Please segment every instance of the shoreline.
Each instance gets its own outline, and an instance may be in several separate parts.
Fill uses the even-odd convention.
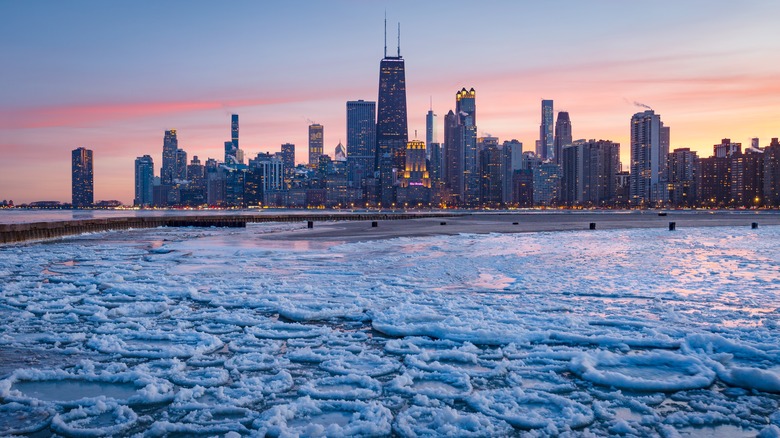
[[[372,227],[371,221],[358,221],[314,222],[314,228],[270,233],[256,237],[261,241],[307,240],[353,242],[382,240],[403,237],[423,237],[439,235],[552,232],[589,230],[591,222],[596,224],[595,231],[643,228],[669,229],[669,223],[674,221],[676,230],[697,227],[730,227],[750,229],[753,223],[757,223],[758,227],[780,225],[780,214],[753,212],[667,212],[664,217],[655,212],[602,212],[572,212],[476,213],[444,218],[412,218],[400,221],[377,221],[377,227]]]
[[[550,232],[589,230],[594,223],[595,230],[607,230],[641,228],[668,229],[673,221],[677,230],[694,227],[743,227],[780,225],[780,211],[701,211],[609,210],[587,211],[555,210],[542,211],[533,210],[516,212],[510,211],[473,212],[457,211],[446,212],[347,213],[283,214],[179,215],[136,218],[84,219],[67,221],[0,224],[0,245],[29,242],[41,242],[88,233],[164,227],[220,227],[243,228],[252,223],[308,222],[311,228],[263,233],[252,238],[259,242],[310,241],[319,242],[334,241],[347,242],[372,241],[403,237],[421,237],[439,235]]]

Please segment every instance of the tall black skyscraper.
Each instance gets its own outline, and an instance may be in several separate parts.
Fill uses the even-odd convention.
[[[388,169],[392,172],[393,165],[381,165],[380,160],[385,159],[391,160],[405,149],[408,138],[405,75],[405,66],[404,61],[400,54],[400,24],[397,56],[387,56],[386,31],[385,35],[385,55],[380,64],[376,138],[377,143],[376,154],[376,167],[380,172],[381,187],[380,194],[382,202],[389,203],[392,198],[392,176],[381,174],[381,169]]]
[[[176,161],[176,156],[178,147],[177,132],[174,128],[165,132],[162,157],[162,165],[160,175],[162,184],[166,184],[168,185],[172,184],[175,177]]]
[[[91,207],[94,202],[93,165],[93,151],[80,147],[72,151],[72,205],[76,208],[84,208]]]

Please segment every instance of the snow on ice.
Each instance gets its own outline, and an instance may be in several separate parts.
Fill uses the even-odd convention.
[[[417,237],[355,243],[281,245],[260,239],[261,233],[298,226],[267,224],[240,230],[158,229],[96,234],[43,243],[0,247],[0,319],[0,435],[136,436],[264,436],[462,436],[546,435],[698,436],[780,436],[780,228],[740,229],[633,230]]]

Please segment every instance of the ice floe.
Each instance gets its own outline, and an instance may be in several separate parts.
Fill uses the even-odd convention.
[[[94,405],[86,407],[80,407],[63,414],[57,414],[52,418],[51,427],[54,432],[69,437],[101,437],[122,435],[136,424],[138,416],[130,407],[113,403],[107,403],[100,401]]]
[[[344,401],[327,401],[313,400],[308,397],[303,397],[289,404],[276,406],[263,413],[259,419],[255,421],[254,425],[261,435],[282,436],[359,436],[365,437],[389,435],[391,431],[392,413],[378,402]]]
[[[52,243],[0,246],[0,319],[0,435],[243,436],[247,435],[378,436],[501,436],[506,435],[553,436],[780,436],[780,246],[780,228],[745,229],[625,230],[588,232],[436,236],[353,243],[268,243],[257,236],[280,225],[251,225],[244,230],[138,230],[77,237]]]

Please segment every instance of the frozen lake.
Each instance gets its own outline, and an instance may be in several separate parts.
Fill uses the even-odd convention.
[[[780,436],[780,227],[656,229],[435,236],[343,243],[323,240],[271,241],[260,238],[270,231],[301,229],[302,224],[251,224],[245,229],[159,229],[104,233],[44,243],[0,247],[0,434],[187,436],[199,435],[412,436],[592,435],[681,436]]]

